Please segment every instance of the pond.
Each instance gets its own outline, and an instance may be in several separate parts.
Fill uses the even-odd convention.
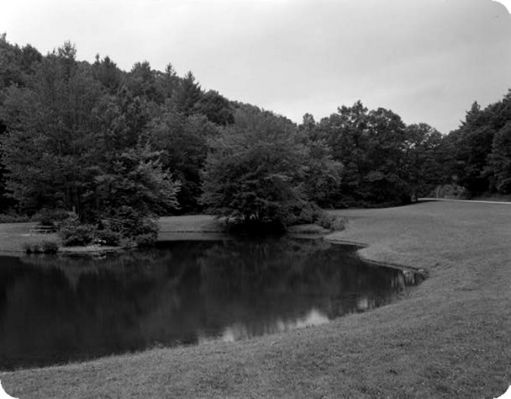
[[[85,257],[29,256],[21,258],[0,257],[0,369],[5,370],[55,364],[141,350],[153,347],[194,344],[209,340],[233,341],[327,322],[345,314],[365,311],[392,302],[420,280],[419,276],[405,275],[401,271],[367,264],[357,257],[355,247],[331,244],[322,240],[303,240],[282,238],[269,240],[184,241],[167,243],[161,247],[142,252],[128,252],[99,259]]]

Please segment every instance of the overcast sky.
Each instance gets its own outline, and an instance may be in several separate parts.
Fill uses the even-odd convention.
[[[79,59],[93,61],[95,55],[110,56],[122,69],[129,70],[136,61],[148,60],[155,69],[163,69],[170,61],[180,75],[191,69],[203,88],[216,90],[231,99],[252,103],[300,121],[304,113],[310,112],[318,119],[333,113],[339,105],[350,105],[359,99],[369,108],[386,107],[400,114],[406,123],[427,122],[444,133],[456,128],[474,99],[483,105],[500,100],[511,86],[511,15],[502,4],[489,0],[178,0],[2,0],[0,15],[0,32],[6,32],[8,41],[22,45],[30,43],[45,54],[68,40],[76,45]]]

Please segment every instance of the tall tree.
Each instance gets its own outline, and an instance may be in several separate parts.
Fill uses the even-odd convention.
[[[492,189],[487,171],[488,161],[488,157],[492,149],[492,145],[496,129],[492,125],[493,111],[492,107],[482,110],[478,103],[474,102],[469,110],[466,114],[465,120],[458,129],[449,134],[450,138],[449,140],[453,142],[454,156],[456,161],[452,173],[459,184],[464,187],[472,194],[480,194]]]
[[[495,180],[494,183],[497,190],[503,194],[511,194],[511,120],[501,129],[495,134],[492,146],[492,152],[489,158],[489,164]]]
[[[215,91],[209,90],[201,96],[194,106],[194,112],[205,115],[210,121],[218,125],[226,125],[234,123],[234,117],[232,108],[228,100]]]
[[[303,183],[303,190],[308,200],[312,201],[322,207],[331,207],[339,197],[340,193],[340,186],[342,178],[343,167],[342,163],[333,159],[332,150],[325,140],[318,137],[317,130],[317,125],[312,114],[305,114],[302,123],[299,127],[300,140],[305,149],[303,161],[305,173]]]
[[[165,72],[156,72],[156,84],[160,93],[162,98],[166,100],[169,100],[173,98],[177,91],[181,81],[173,67],[169,62],[165,68]]]
[[[67,43],[45,58],[25,87],[11,86],[6,90],[2,116],[7,122],[8,129],[2,140],[3,155],[9,178],[8,188],[24,210],[32,212],[43,207],[57,207],[76,211],[82,221],[95,223],[104,218],[112,218],[119,209],[127,209],[141,221],[161,209],[167,210],[175,206],[178,187],[167,170],[162,168],[158,153],[151,152],[139,143],[140,133],[149,118],[143,102],[137,97],[133,98],[128,91],[121,91],[118,97],[107,93],[105,87],[95,78],[90,64],[75,62],[76,49]]]
[[[412,196],[416,199],[422,196],[428,195],[435,186],[444,182],[444,169],[442,163],[443,158],[442,145],[442,135],[435,129],[424,123],[413,124],[406,127],[406,178],[409,185],[412,191]]]
[[[96,59],[92,66],[92,70],[94,78],[100,82],[111,94],[115,94],[120,87],[122,83],[122,74],[115,63],[107,56],[102,59],[100,59],[99,55],[96,55]]]
[[[175,108],[169,107],[162,114],[154,118],[150,123],[147,130],[145,139],[152,149],[156,151],[161,151],[161,159],[165,168],[172,170],[177,179],[181,182],[181,189],[178,195],[181,212],[196,212],[201,209],[198,200],[201,194],[200,171],[204,165],[208,149],[208,141],[216,136],[218,131],[216,126],[210,122],[202,115],[192,115],[188,117],[180,113]]]
[[[333,159],[344,164],[341,187],[341,196],[335,205],[339,206],[357,203],[399,203],[406,202],[411,194],[406,182],[405,157],[405,126],[400,117],[391,111],[381,108],[369,111],[359,100],[351,107],[342,106],[338,108],[338,112],[322,120],[317,127],[315,136],[324,140],[331,147]]]
[[[93,79],[87,66],[76,62],[74,48],[68,42],[62,48],[45,58],[25,89],[12,86],[7,89],[4,105],[4,117],[9,128],[8,133],[3,139],[4,161],[9,171],[9,189],[24,208],[33,209],[38,206],[47,206],[59,203],[69,209],[80,210],[84,176],[88,171],[82,167],[90,153],[91,143],[92,111],[101,93],[98,83]]]
[[[34,72],[37,65],[41,62],[42,56],[36,49],[29,45],[24,46],[20,49],[18,46],[10,44],[6,39],[6,34],[0,35],[0,109],[3,108],[4,97],[2,93],[6,88],[12,85],[23,87],[29,78]],[[0,149],[0,213],[15,204],[8,196],[6,170],[2,158],[2,152]],[[7,129],[7,122],[3,119],[0,111],[0,138],[4,135]]]
[[[164,100],[163,96],[158,87],[156,80],[157,71],[153,71],[148,61],[135,63],[127,77],[127,85],[129,89],[134,97],[141,97],[154,102],[161,104]]]
[[[269,223],[286,224],[293,208],[302,206],[306,198],[300,188],[300,182],[304,172],[302,162],[304,150],[298,139],[295,126],[284,118],[254,109],[246,108],[237,110],[235,114],[235,123],[225,128],[220,136],[214,140],[204,168],[202,201],[214,214],[223,216],[244,224],[260,224]]]
[[[159,153],[151,151],[148,146],[138,146],[117,154],[112,161],[100,166],[100,172],[95,176],[93,198],[96,204],[95,210],[96,214],[95,220],[107,219],[112,229],[119,232],[124,236],[131,237],[144,234],[154,234],[150,239],[155,240],[156,228],[146,229],[147,220],[157,215],[166,214],[178,207],[177,194],[180,188],[180,183],[174,180],[170,172],[162,167]]]
[[[202,91],[199,84],[196,81],[194,76],[192,72],[188,72],[183,79],[182,79],[174,97],[174,101],[179,112],[187,116],[193,113],[195,105],[198,103],[202,96]]]

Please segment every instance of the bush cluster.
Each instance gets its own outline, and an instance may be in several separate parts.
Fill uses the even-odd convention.
[[[122,239],[122,235],[118,232],[113,231],[109,229],[102,229],[96,231],[95,238],[94,242],[97,244],[107,246],[120,246]]]
[[[346,218],[329,214],[324,211],[318,218],[315,223],[326,229],[334,231],[341,231],[345,229],[346,223]]]
[[[59,232],[64,246],[85,246],[90,244],[94,241],[95,237],[96,229],[93,225],[85,224],[80,224],[77,219],[71,219],[66,221],[62,224]]]
[[[454,184],[443,184],[445,185],[440,185],[430,192],[429,195],[430,197],[445,198],[456,198],[465,199],[470,197],[468,191],[464,188],[458,185]]]
[[[71,215],[61,223],[59,233],[64,246],[84,246],[95,244],[106,246],[130,246],[147,247],[153,245],[157,238],[158,226],[154,220],[128,207],[121,207],[115,215],[105,218],[97,225],[81,223],[76,215]]]
[[[44,226],[53,227],[57,227],[65,220],[69,218],[71,213],[63,209],[54,209],[44,208],[32,216],[32,221],[36,221],[40,223],[40,225]]]
[[[342,217],[329,214],[313,203],[307,203],[300,209],[294,211],[298,214],[290,219],[290,224],[316,224],[326,229],[330,230],[339,231],[344,230],[346,222],[346,219]]]
[[[57,243],[53,241],[43,241],[39,243],[25,243],[23,246],[24,251],[28,254],[57,254],[59,247]]]

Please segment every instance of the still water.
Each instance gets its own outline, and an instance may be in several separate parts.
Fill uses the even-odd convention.
[[[400,271],[366,264],[355,255],[356,248],[330,244],[321,240],[283,239],[203,242],[193,241],[173,242],[146,252],[131,252],[99,259],[46,256],[0,257],[0,370],[55,364],[139,350],[151,347],[193,344],[214,339],[231,341],[323,323],[348,313],[361,312],[386,304],[403,294],[409,285],[417,283],[418,277],[405,275]]]

